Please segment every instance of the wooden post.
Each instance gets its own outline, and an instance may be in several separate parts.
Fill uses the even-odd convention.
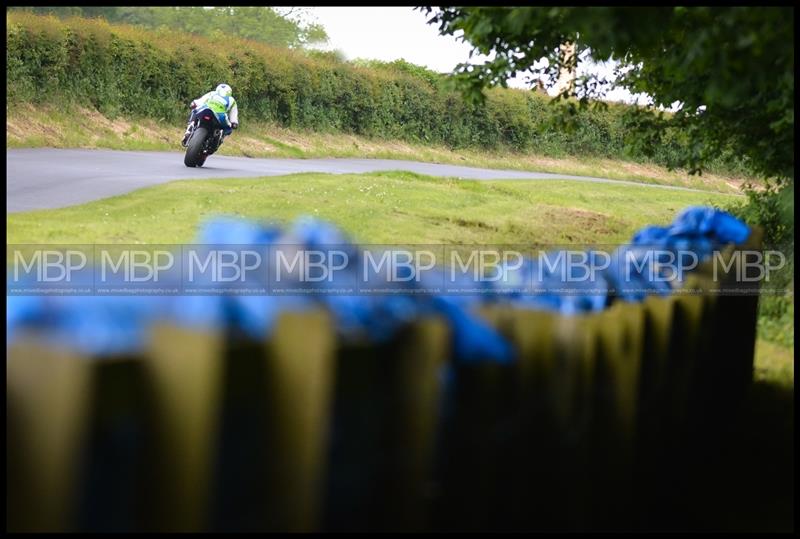
[[[334,375],[334,336],[332,323],[328,314],[322,310],[309,312],[285,312],[280,315],[265,351],[267,412],[272,433],[269,437],[270,453],[263,455],[268,462],[272,483],[268,486],[270,507],[264,507],[272,516],[270,527],[282,531],[312,531],[320,528],[323,481]]]
[[[155,435],[152,487],[151,526],[160,531],[203,531],[209,528],[210,493],[220,410],[221,406],[223,336],[219,330],[195,330],[173,326],[161,325],[153,329],[152,336],[143,360],[153,388]]]
[[[437,318],[424,318],[402,328],[388,341],[380,344],[351,342],[338,349],[333,427],[337,433],[330,446],[325,527],[329,531],[405,531],[426,529],[434,493],[430,489],[440,416],[443,369],[449,353],[449,333],[443,321]]]
[[[387,464],[395,475],[388,502],[392,510],[391,518],[386,522],[387,529],[401,531],[423,531],[428,524],[430,499],[429,484],[431,479],[437,430],[439,426],[443,368],[447,360],[449,348],[449,333],[443,321],[438,319],[428,319],[412,324],[398,345],[395,374],[393,378],[394,392],[397,396],[395,413],[386,419],[394,423],[398,446],[395,454],[399,458]]]
[[[76,524],[76,500],[78,492],[80,453],[85,443],[89,398],[90,363],[87,359],[75,353],[35,342],[29,337],[8,347],[7,374],[7,526],[10,531],[74,531]]]

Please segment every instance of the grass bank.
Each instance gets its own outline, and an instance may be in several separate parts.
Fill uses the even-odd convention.
[[[251,123],[243,116],[242,128],[226,141],[219,153],[225,155],[256,157],[277,157],[300,158],[335,157],[401,159],[460,165],[603,177],[637,182],[680,186],[724,193],[739,193],[747,178],[712,174],[693,176],[681,171],[670,171],[659,165],[587,156],[546,156],[532,152],[467,149],[453,150],[441,145],[423,144],[350,134],[289,129],[270,123],[259,122]],[[38,147],[81,148],[100,148],[128,150],[182,151],[179,142],[186,125],[162,120],[106,116],[93,109],[23,104],[7,110],[7,148]]]

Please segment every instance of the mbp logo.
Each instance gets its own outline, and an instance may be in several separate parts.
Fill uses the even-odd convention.
[[[450,262],[450,280],[455,281],[460,274],[471,274],[474,281],[479,282],[494,282],[503,279],[508,273],[519,270],[523,264],[523,255],[519,252],[507,252],[501,253],[496,250],[479,249],[471,251],[468,255],[463,255],[456,250],[451,251]]]
[[[7,273],[7,294],[22,295],[43,293],[52,294],[85,294],[92,293],[93,276],[92,271],[93,250],[91,246],[47,246],[25,245],[8,245],[10,266]]]
[[[275,251],[275,281],[280,282],[287,279],[292,279],[302,282],[333,282],[337,272],[346,268],[349,263],[349,256],[345,251],[337,249],[290,249],[282,248]]]
[[[117,253],[103,249],[100,253],[100,281],[105,282],[121,276],[121,280],[126,283],[147,282],[157,283],[161,274],[174,266],[175,258],[170,251],[126,250]]]
[[[273,293],[282,294],[301,293],[340,294],[353,293],[355,289],[357,255],[351,246],[331,244],[309,247],[301,245],[281,244],[272,247],[270,251],[270,286]]]
[[[590,251],[566,249],[551,251],[539,251],[538,256],[538,271],[535,277],[540,282],[546,281],[548,277],[555,278],[563,283],[575,283],[596,282],[603,271],[610,267],[612,258],[610,254],[600,250]]]
[[[182,259],[183,263],[183,290],[187,293],[197,293],[264,294],[267,288],[267,246],[249,245],[204,245],[200,246],[184,246]]]
[[[736,283],[770,282],[770,275],[782,269],[786,263],[786,257],[781,251],[769,250],[764,252],[753,250],[735,251],[727,260],[723,252],[715,251],[713,257],[713,279],[717,281],[721,280],[722,276],[732,273]]]
[[[440,292],[443,286],[443,271],[440,262],[443,257],[443,246],[374,246],[362,249],[359,282],[359,291],[366,293],[394,292],[403,290],[425,291],[434,293]]]
[[[27,253],[23,251],[14,251],[13,280],[18,281],[26,277],[35,277],[35,281],[42,283],[71,282],[75,273],[87,267],[88,261],[87,254],[79,250],[56,250],[42,249]]]
[[[625,251],[625,265],[626,271],[625,276],[626,282],[632,282],[636,276],[645,276],[650,282],[677,283],[683,281],[687,273],[697,268],[699,261],[698,255],[694,251],[645,248],[647,249]]]
[[[435,255],[429,251],[421,251],[415,252],[404,250],[388,250],[378,255],[374,255],[369,251],[365,251],[363,277],[365,282],[369,281],[372,272],[377,275],[382,275],[387,282],[399,282],[420,281],[424,272],[435,267]]]
[[[142,246],[107,246],[95,246],[95,259],[98,265],[95,269],[95,289],[98,294],[122,295],[131,294],[171,294],[180,292],[180,265],[176,257],[177,246],[162,245]]]
[[[445,287],[448,292],[472,294],[477,293],[520,293],[529,288],[529,279],[524,269],[528,253],[523,246],[482,246],[456,247],[448,248],[445,257],[447,267],[445,273]]]
[[[215,283],[238,282],[245,282],[251,271],[259,269],[263,265],[264,258],[260,252],[249,249],[240,250],[230,249],[210,249],[206,250],[190,249],[188,253],[188,281],[192,283],[204,277]]]

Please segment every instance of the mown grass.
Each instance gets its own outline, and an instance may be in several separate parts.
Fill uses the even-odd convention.
[[[693,176],[681,171],[670,171],[659,165],[586,156],[570,156],[548,157],[532,152],[518,152],[507,150],[450,149],[444,146],[432,144],[415,144],[409,142],[339,133],[287,129],[274,124],[261,122],[251,123],[243,116],[242,128],[227,140],[219,153],[234,156],[305,158],[332,157],[399,159],[483,167],[594,176],[656,184],[673,185],[726,193],[740,193],[746,178],[713,174]],[[150,118],[107,117],[94,110],[83,108],[78,109],[22,104],[7,113],[7,148],[38,147],[83,148],[103,148],[123,150],[143,150],[180,151],[179,140],[186,126]]]
[[[794,369],[793,344],[790,346],[768,340],[761,337],[757,342],[755,354],[755,361],[754,380],[770,384],[774,384],[787,389],[793,389]]]

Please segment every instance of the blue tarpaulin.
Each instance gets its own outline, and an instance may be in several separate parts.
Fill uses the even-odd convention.
[[[657,249],[667,252],[688,251],[703,259],[722,246],[746,241],[750,232],[745,224],[726,212],[706,207],[692,207],[685,210],[668,227],[648,226],[637,232],[629,244],[618,248],[606,269],[590,282],[569,283],[578,290],[567,294],[554,292],[571,270],[558,266],[542,268],[538,260],[526,259],[521,266],[512,269],[501,264],[498,269],[506,278],[481,284],[481,293],[466,295],[425,292],[426,280],[405,282],[401,291],[380,295],[305,293],[301,295],[217,295],[127,296],[39,296],[7,295],[7,334],[9,343],[25,331],[35,331],[37,338],[77,349],[94,357],[136,352],[146,341],[149,327],[163,321],[203,328],[222,327],[259,339],[267,338],[280,312],[287,310],[300,310],[322,305],[332,313],[341,338],[366,338],[378,342],[389,339],[399,327],[422,315],[437,314],[444,317],[452,331],[454,356],[461,361],[481,360],[512,361],[515,354],[510,343],[475,314],[474,307],[495,302],[524,308],[553,310],[566,315],[603,310],[614,300],[640,301],[648,294],[669,294],[673,287],[666,281],[653,279],[652,264],[658,263],[658,259],[646,259],[647,252]],[[335,225],[311,218],[300,219],[285,231],[247,220],[222,217],[207,222],[200,230],[197,244],[274,245],[296,245],[310,248],[335,245],[353,257],[352,271],[357,271],[358,249]],[[534,293],[507,290],[510,282],[536,282]],[[535,272],[543,277],[539,282],[530,278]],[[317,286],[336,286],[326,281]]]

